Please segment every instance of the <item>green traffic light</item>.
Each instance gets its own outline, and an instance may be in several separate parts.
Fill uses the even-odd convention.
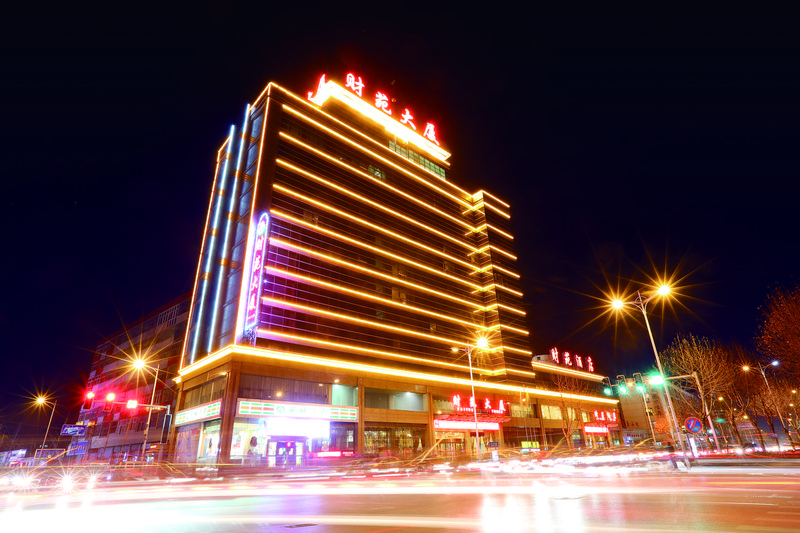
[[[645,387],[641,384],[637,384],[636,387],[637,391],[641,392],[645,392]]]
[[[619,388],[619,393],[623,395],[624,395],[628,394],[628,390],[626,386],[621,385],[617,388]]]
[[[612,389],[609,387],[604,387],[603,391],[606,396],[611,396],[612,394]]]

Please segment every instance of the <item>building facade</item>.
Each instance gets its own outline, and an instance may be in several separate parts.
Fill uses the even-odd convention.
[[[164,305],[106,338],[97,346],[86,388],[87,397],[76,424],[85,427],[84,435],[74,436],[67,454],[73,459],[105,462],[148,461],[158,458],[163,454],[177,397],[175,382],[185,337],[191,294],[186,294]],[[136,401],[136,407],[128,407],[130,401]],[[109,394],[115,394],[112,401],[107,400]],[[136,361],[141,361],[140,368],[136,368]],[[160,406],[152,409],[144,405]]]
[[[537,385],[509,224],[510,205],[486,191],[468,192],[456,186],[450,174],[449,154],[441,147],[435,126],[351,72],[340,83],[321,77],[316,90],[301,98],[272,82],[246,111],[241,129],[232,129],[219,151],[179,373],[180,393],[174,431],[174,451],[177,461],[246,463],[265,466],[300,465],[330,457],[397,455],[414,456],[433,447],[436,453],[473,453],[497,446],[538,448],[545,443],[539,403],[564,396]],[[593,395],[580,395],[584,401],[612,407],[615,401]],[[599,382],[591,372],[564,368],[565,372]]]

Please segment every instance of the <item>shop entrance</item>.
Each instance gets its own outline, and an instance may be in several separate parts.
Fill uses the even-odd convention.
[[[268,442],[266,447],[267,455],[267,466],[272,467],[282,467],[286,468],[303,465],[303,461],[305,452],[308,448],[307,439],[303,437],[271,437]]]

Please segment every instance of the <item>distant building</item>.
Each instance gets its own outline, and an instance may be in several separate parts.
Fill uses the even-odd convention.
[[[487,191],[466,192],[451,177],[449,156],[435,127],[408,102],[397,102],[380,87],[352,72],[336,82],[324,77],[307,96],[299,96],[271,82],[246,110],[242,128],[232,130],[219,150],[179,376],[181,389],[175,424],[174,452],[177,460],[279,466],[306,464],[331,457],[397,455],[409,457],[433,447],[437,453],[476,453],[479,440],[483,454],[495,446],[546,447],[538,404],[554,401],[562,395],[537,385],[509,222],[511,206]],[[598,406],[614,406],[616,401],[587,394],[584,399]]]
[[[114,462],[143,460],[159,456],[170,426],[167,409],[153,409],[151,414],[147,407],[127,408],[127,401],[134,400],[140,405],[170,406],[170,414],[174,414],[176,396],[173,378],[177,375],[187,322],[190,294],[186,294],[166,304],[104,339],[97,347],[85,391],[94,393],[90,408],[81,410],[77,424],[86,426],[85,435],[73,438],[68,453],[70,457]],[[134,368],[133,362],[141,358],[146,364],[139,372]],[[107,403],[106,398],[109,393],[115,394],[114,403]],[[146,453],[142,457],[143,444]]]
[[[657,444],[673,441],[670,420],[663,386],[653,386],[645,379],[641,379],[641,374],[634,374],[629,378],[622,376],[617,376],[617,382],[625,385],[626,393],[618,394],[619,402],[619,407],[622,414],[623,424],[622,431],[624,444],[630,446],[644,441],[653,442]]]

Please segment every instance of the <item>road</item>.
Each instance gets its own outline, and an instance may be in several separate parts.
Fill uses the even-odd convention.
[[[640,472],[619,468],[574,470],[515,476],[490,474],[341,479],[269,480],[254,478],[173,484],[154,484],[108,487],[66,495],[37,493],[0,495],[0,531],[45,532],[83,531],[112,532],[292,532],[352,532],[356,533],[474,531],[511,533],[518,532],[670,532],[683,531],[728,532],[794,532],[800,530],[800,469],[721,468],[707,467],[685,472]]]

